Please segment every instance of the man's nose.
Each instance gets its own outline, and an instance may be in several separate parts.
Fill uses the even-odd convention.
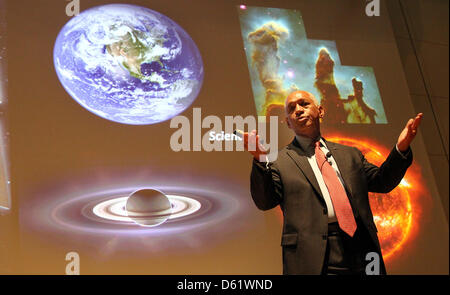
[[[304,112],[304,108],[299,104],[296,105],[295,113],[302,113]]]

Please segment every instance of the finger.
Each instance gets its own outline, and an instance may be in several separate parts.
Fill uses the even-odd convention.
[[[414,121],[414,119],[409,119],[405,127],[408,131],[409,132],[411,132],[413,123]]]
[[[415,117],[413,124],[412,123],[412,128],[413,130],[417,130],[418,126],[419,126],[422,119],[423,115],[424,114],[420,113]]]

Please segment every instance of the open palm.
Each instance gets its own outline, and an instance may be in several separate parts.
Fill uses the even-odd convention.
[[[424,114],[420,113],[414,118],[409,119],[405,127],[402,131],[398,139],[397,146],[397,148],[402,152],[406,152],[409,147],[412,141],[415,137],[417,133],[418,128],[422,119],[423,115]]]

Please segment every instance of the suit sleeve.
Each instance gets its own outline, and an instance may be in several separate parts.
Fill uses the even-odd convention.
[[[382,165],[378,167],[368,162],[359,150],[358,151],[360,157],[363,165],[363,172],[365,173],[368,184],[368,189],[370,192],[383,193],[387,193],[394,189],[401,181],[412,162],[412,152],[410,148],[403,154],[399,154],[401,153],[394,147]]]
[[[260,163],[254,159],[253,162],[251,174],[251,193],[253,200],[258,208],[261,210],[267,210],[271,209],[275,207],[281,203],[283,193],[282,190],[282,185],[280,175],[275,163],[270,163],[268,169],[265,165],[265,163]]]

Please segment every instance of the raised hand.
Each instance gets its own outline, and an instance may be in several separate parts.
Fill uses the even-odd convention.
[[[417,133],[418,128],[422,119],[423,115],[424,114],[420,113],[414,118],[409,119],[405,127],[398,138],[397,147],[399,151],[403,152],[407,151],[412,141],[415,137]]]
[[[251,154],[252,154],[255,159],[259,161],[260,160],[260,156],[263,155],[267,154],[267,150],[264,148],[260,142],[259,137],[257,134],[256,130],[253,130],[249,133],[245,132],[244,134],[243,132],[244,148]]]

